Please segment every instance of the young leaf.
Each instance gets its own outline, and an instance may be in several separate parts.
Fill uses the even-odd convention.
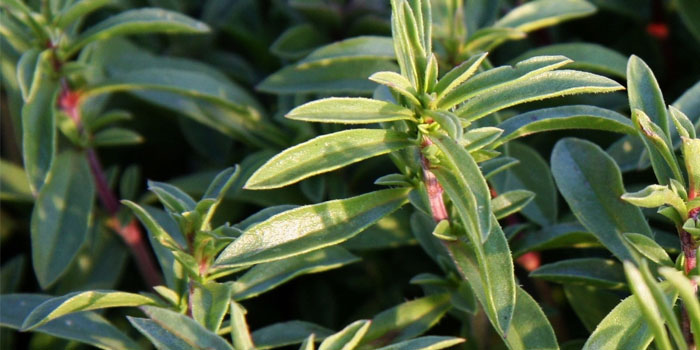
[[[203,215],[202,222],[202,227],[199,228],[203,230],[208,228],[210,222],[216,210],[226,194],[240,175],[240,168],[238,164],[233,167],[230,167],[223,170],[213,179],[202,197],[202,200],[213,200],[214,202],[210,205],[208,211]]]
[[[685,158],[685,163],[689,181],[688,188],[688,194],[689,198],[696,198],[700,197],[700,139],[683,138],[681,146],[682,152]]]
[[[648,116],[641,109],[632,109],[632,119],[645,146],[651,161],[652,166],[659,182],[664,185],[669,184],[673,178],[683,184],[684,180],[682,175],[670,141],[666,134],[659,126],[652,122]]]
[[[298,276],[305,274],[317,273],[340,267],[359,261],[360,259],[341,247],[333,246],[327,248],[292,257],[279,261],[271,262],[257,265],[240,277],[233,284],[233,298],[238,301],[253,297],[266,292]]]
[[[636,254],[632,252],[623,239],[621,232],[635,232],[651,237],[652,233],[639,208],[619,200],[624,192],[621,175],[614,161],[601,149],[596,145],[590,142],[571,138],[567,138],[558,142],[554,148],[551,161],[553,173],[557,186],[579,221],[592,233],[617,257],[622,260],[636,260]],[[597,164],[591,168],[590,164]]]
[[[155,218],[148,212],[144,208],[133,202],[128,200],[123,200],[121,203],[130,208],[148,230],[151,235],[161,244],[165,247],[172,250],[183,250],[183,245],[175,240],[168,231],[167,232]]]
[[[360,320],[354,322],[347,326],[342,330],[326,338],[320,345],[318,350],[352,350],[357,346],[369,329],[371,321],[367,320]]]
[[[257,330],[252,333],[252,338],[256,349],[261,350],[265,350],[290,345],[301,343],[312,334],[316,340],[321,340],[333,334],[333,331],[324,327],[312,323],[301,321],[286,321],[288,322],[276,323]]]
[[[175,186],[166,183],[148,180],[148,189],[156,194],[163,205],[172,212],[178,214],[194,210],[196,206],[196,202],[186,193]]]
[[[517,289],[515,309],[513,313],[513,318],[505,337],[505,341],[510,350],[543,349],[559,349],[557,341],[552,327],[544,313],[538,304],[528,293],[518,286]]]
[[[692,138],[696,138],[696,133],[695,128],[688,116],[680,110],[673,106],[669,106],[668,110],[675,127],[676,131],[681,137]]]
[[[442,167],[435,169],[434,172],[441,184],[443,186],[460,213],[462,219],[472,244],[480,244],[486,240],[491,229],[491,202],[489,189],[476,163],[466,150],[450,138],[440,136],[430,138],[439,148],[442,152],[441,159]]]
[[[579,319],[583,324],[588,332],[592,333],[601,322],[620,302],[620,298],[618,294],[614,292],[586,285],[574,284],[565,284],[563,287],[568,303],[572,307]],[[596,300],[596,303],[588,303],[589,300]],[[583,343],[576,349],[579,350],[583,347]]]
[[[505,27],[514,28],[526,32],[553,25],[571,19],[587,16],[595,12],[597,8],[587,1],[581,0],[535,0],[519,6],[509,12],[493,25],[497,27]]]
[[[369,328],[360,343],[360,348],[375,348],[385,346],[389,344],[413,338],[422,334],[436,324],[451,307],[449,294],[437,294],[406,302],[377,314],[372,320]]]
[[[436,105],[441,99],[444,96],[466,81],[476,73],[482,62],[486,59],[487,53],[482,53],[471,57],[445,74],[438,82],[433,90],[437,95],[435,101]]]
[[[100,290],[95,291],[75,292],[64,296],[52,298],[40,304],[32,310],[30,314],[24,319],[21,329],[25,331],[31,330],[41,326],[53,320],[68,314],[83,311],[107,308],[137,306],[155,304],[155,300],[149,297],[137,294],[114,291]]]
[[[128,317],[129,321],[142,333],[154,343],[168,344],[173,341],[184,343],[190,345],[189,349],[194,349],[231,350],[234,348],[222,338],[211,332],[191,318],[179,313],[166,309],[150,306],[142,306],[141,310],[150,317],[152,322],[143,322],[148,320],[138,318]],[[164,349],[170,349],[166,344],[160,347]]]
[[[242,266],[282,259],[339,243],[352,237],[385,216],[396,210],[407,201],[407,189],[387,189],[341,200],[334,200],[314,205],[304,206],[278,214],[261,223],[251,227],[241,236],[228,246],[218,257],[214,267],[225,267]]]
[[[280,153],[271,159],[256,171],[248,180],[245,186],[246,189],[268,189],[282,187],[299,181],[311,176],[331,171],[359,161],[401,149],[407,147],[412,144],[407,135],[392,131],[372,129],[351,129],[320,136],[292,147]]]
[[[37,90],[32,88],[35,79],[35,73],[39,67],[36,66],[39,62],[40,50],[33,48],[23,53],[18,62],[16,71],[17,75],[17,81],[23,98],[25,102],[30,100],[30,96],[33,97],[31,93]]]
[[[567,66],[572,69],[587,71],[626,79],[626,74],[627,58],[618,52],[601,45],[590,43],[563,43],[539,47],[528,51],[512,60],[512,62],[520,61],[531,57],[557,54],[565,56],[573,60],[573,62]]]
[[[673,268],[665,267],[659,268],[659,272],[674,288],[680,295],[687,311],[690,317],[692,333],[696,335],[700,334],[700,302],[698,302],[697,293],[691,281],[680,272]]]
[[[580,258],[578,259],[570,259],[544,265],[531,273],[531,277],[539,278],[558,283],[566,284],[571,283],[586,284],[603,288],[619,289],[625,286],[625,278],[622,266],[614,260],[595,258]]]
[[[635,233],[624,233],[624,237],[631,246],[635,248],[638,252],[646,258],[660,265],[673,267],[674,264],[669,256],[664,249],[654,240],[647,236]]]
[[[231,300],[233,287],[231,283],[224,283],[210,282],[202,285],[196,284],[190,296],[189,304],[191,305],[191,310],[192,316],[196,321],[207,329],[213,332],[217,332],[229,307],[229,301]]]
[[[60,319],[53,320],[35,329],[34,331],[60,338],[72,340],[88,344],[104,350],[124,350],[141,349],[140,345],[131,339],[111,324],[104,318],[93,312],[82,312],[64,316]],[[23,321],[31,311],[39,305],[51,299],[51,296],[36,294],[4,294],[0,300],[0,326],[16,329],[20,329]]]
[[[85,241],[90,226],[94,197],[94,186],[88,163],[83,154],[72,152],[65,152],[58,156],[38,197],[32,213],[31,224],[32,258],[35,274],[42,288],[46,288],[53,284],[67,269]]]
[[[662,93],[654,75],[650,68],[639,57],[632,55],[629,59],[627,67],[627,83],[628,95],[631,110],[639,109],[649,116],[652,122],[660,127],[667,139],[670,138],[668,119],[666,112],[666,108]]]
[[[495,127],[483,127],[479,128],[475,128],[470,130],[466,133],[461,141],[467,151],[471,153],[481,149],[488,146],[491,148],[490,146],[494,141],[500,137],[503,132],[504,131],[500,129]]]
[[[670,205],[680,214],[684,222],[687,217],[687,209],[684,200],[678,196],[678,194],[666,186],[656,185],[650,185],[645,188],[637,192],[631,193],[625,193],[620,198],[639,207],[650,208],[656,208],[665,205]]]
[[[669,331],[673,337],[678,349],[686,349],[688,346],[682,333],[676,314],[673,309],[674,305],[669,303],[660,287],[656,276],[652,274],[647,261],[642,261],[639,271],[647,288],[653,297],[654,301],[660,312],[662,317],[662,330],[665,331],[664,324],[668,327]],[[626,269],[632,271],[632,273],[628,275],[628,279],[633,278],[638,278],[638,276],[634,276],[634,265],[628,262],[625,267]],[[644,288],[644,284],[636,287]],[[652,303],[648,304],[653,308]],[[641,294],[636,294],[641,297]]]
[[[121,146],[137,144],[142,143],[144,139],[141,135],[134,131],[128,129],[117,127],[112,127],[100,131],[95,134],[92,140],[92,144],[96,147]]]
[[[672,348],[670,341],[666,332],[665,325],[659,310],[659,306],[656,301],[652,292],[639,271],[631,262],[625,260],[624,267],[629,283],[631,289],[644,318],[654,334],[654,341],[657,347],[661,350],[671,350]],[[675,319],[675,315],[671,316]],[[664,298],[663,294],[661,297]]]
[[[245,316],[246,310],[239,304],[232,301],[230,310],[231,316],[230,325],[231,323],[231,335],[233,344],[235,349],[248,350],[253,350],[255,349]]]
[[[610,110],[594,106],[580,105],[571,105],[535,110],[512,117],[499,124],[497,128],[504,129],[503,137],[496,142],[494,146],[505,144],[513,139],[545,131],[573,129],[589,129],[607,131],[629,134],[635,134],[636,130],[629,118]]]
[[[520,80],[506,85],[497,90],[483,92],[462,104],[454,113],[468,121],[473,121],[505,108],[532,101],[568,95],[586,93],[601,93],[617,91],[624,88],[613,80],[590,73],[570,70],[559,70],[557,71],[545,72],[537,75],[537,79]]]
[[[513,251],[513,256],[517,257],[527,252],[561,248],[579,248],[596,247],[600,246],[598,240],[581,225],[577,223],[562,223],[544,227],[539,231],[521,235],[520,239],[512,240],[511,247]]]
[[[209,31],[209,27],[203,23],[176,12],[155,8],[141,8],[126,11],[111,17],[91,27],[81,34],[77,39],[66,48],[65,56],[69,57],[78,52],[81,48],[90,43],[97,40],[105,40],[112,37],[120,35],[151,33],[181,33],[185,34],[190,33],[205,33]]]
[[[497,219],[501,219],[519,211],[524,207],[530,203],[535,196],[533,192],[525,190],[513,190],[499,195],[492,200],[492,206],[493,212]]]
[[[337,123],[350,124],[363,124],[385,122],[399,120],[415,120],[413,111],[403,107],[390,103],[377,100],[362,98],[342,98],[334,97],[314,101],[307,103],[292,110],[284,116],[290,119],[312,122]]]

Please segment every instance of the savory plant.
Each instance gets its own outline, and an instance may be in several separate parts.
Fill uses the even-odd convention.
[[[694,349],[700,332],[698,245],[700,241],[700,81],[668,107],[652,70],[636,55],[629,59],[604,46],[585,43],[555,43],[547,36],[540,47],[513,55],[510,64],[497,65],[494,49],[510,50],[536,30],[596,13],[596,6],[584,0],[535,0],[510,8],[510,1],[392,0],[385,5],[351,1],[227,2],[148,1],[164,8],[135,8],[123,1],[2,1],[0,26],[3,49],[3,89],[20,129],[23,168],[2,160],[2,200],[30,208],[31,260],[38,287],[27,293],[16,293],[23,273],[23,256],[2,263],[0,325],[20,332],[2,334],[2,348],[31,331],[30,348],[77,348],[86,345],[104,349],[268,349],[300,345],[301,349],[554,349],[649,349]],[[262,310],[254,301],[264,293],[287,296],[289,282],[303,275],[329,271],[374,258],[368,251],[379,250],[379,264],[393,274],[404,268],[388,261],[389,251],[416,244],[436,264],[419,260],[410,283],[423,291],[411,300],[358,307],[352,301],[336,300],[359,310],[338,322],[278,319],[274,306]],[[178,130],[203,159],[196,162],[204,170],[167,182],[147,180],[148,193],[140,194],[140,167],[103,168],[100,156],[110,154],[106,147],[135,145],[145,141],[139,133],[122,125],[139,125],[124,108],[144,117],[152,109],[176,115]],[[576,128],[624,134],[606,152],[594,142],[572,137],[551,139]],[[537,149],[520,138],[547,131],[552,145],[551,170]],[[621,172],[651,166],[657,184],[638,183],[646,178],[629,177],[636,191],[626,191]],[[697,35],[698,7],[684,0],[677,5],[690,35]],[[268,37],[271,26],[260,18],[281,13],[293,19],[277,38]],[[120,283],[121,270],[127,269],[127,247],[144,282]],[[304,290],[299,303],[323,303],[317,296],[332,294],[322,282]],[[245,49],[237,55],[218,49],[217,43],[234,37]],[[559,215],[557,188],[574,214]],[[566,325],[581,322],[588,331],[569,336]],[[559,293],[576,315],[565,321],[555,310],[566,309]],[[564,251],[541,266],[541,251]],[[265,76],[255,88],[275,97],[255,95],[245,88]],[[141,35],[130,41],[123,35],[168,33],[168,39]],[[626,89],[613,79],[626,80],[627,99],[619,91]],[[245,63],[245,53],[255,56],[255,64]],[[160,123],[167,138],[177,134]],[[631,10],[619,3],[616,11]]]

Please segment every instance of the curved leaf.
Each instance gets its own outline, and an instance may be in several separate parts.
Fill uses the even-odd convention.
[[[408,109],[392,103],[372,99],[362,98],[344,98],[332,97],[307,103],[292,110],[284,116],[290,119],[312,122],[355,124],[375,123],[399,120],[415,120],[414,112]]]
[[[525,350],[529,349],[550,350],[558,350],[559,348],[553,329],[547,318],[542,310],[535,300],[518,285],[517,289],[515,309],[513,314],[513,318],[511,322],[505,338],[505,342],[510,350]]]
[[[333,334],[333,331],[324,327],[311,323],[303,321],[288,321],[286,322],[276,323],[257,330],[252,333],[252,338],[256,349],[263,350],[301,343],[310,335],[314,334],[316,340],[321,340]]]
[[[596,247],[600,246],[598,240],[582,226],[577,223],[561,223],[545,227],[538,231],[521,235],[521,237],[512,241],[510,246],[513,250],[513,256],[517,257],[525,253],[532,251],[537,251],[560,248],[577,248]]]
[[[356,162],[404,148],[412,144],[407,135],[391,131],[372,129],[351,129],[320,136],[287,149],[270,159],[249,178],[245,186],[246,189],[268,189],[280,187],[295,183],[305,178],[337,169]]]
[[[444,336],[426,336],[400,342],[382,347],[376,350],[437,350],[452,347],[465,341],[464,339]]]
[[[594,13],[597,9],[592,4],[584,0],[535,0],[519,6],[509,12],[493,25],[497,27],[508,27],[517,29],[523,31],[532,31],[541,28],[554,25],[564,21],[589,15]]]
[[[562,55],[574,60],[567,66],[572,69],[588,71],[622,78],[626,78],[626,74],[627,58],[618,52],[601,45],[590,43],[566,43],[545,46],[529,50],[511,61],[517,62],[532,57],[546,55]]]
[[[217,259],[214,267],[227,267],[242,266],[277,260],[333,245],[349,239],[387,215],[401,207],[407,200],[407,189],[387,189],[341,200],[337,200],[296,208],[276,215],[248,229],[222,252]]]
[[[575,283],[591,285],[593,286],[612,289],[621,288],[625,285],[625,275],[622,266],[614,260],[603,259],[599,258],[580,258],[578,259],[570,259],[544,265],[531,273],[529,276],[563,284]]]
[[[359,320],[350,324],[340,331],[326,338],[319,346],[318,350],[351,350],[356,347],[367,332],[371,323],[369,320]]]

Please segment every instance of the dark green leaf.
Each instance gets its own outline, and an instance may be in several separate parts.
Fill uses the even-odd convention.
[[[558,344],[552,327],[544,313],[535,300],[526,292],[521,287],[517,287],[517,292],[515,308],[512,321],[506,335],[505,340],[510,350],[543,349],[559,349]]]
[[[561,22],[572,19],[587,16],[593,14],[596,10],[595,6],[584,0],[535,0],[519,6],[512,10],[505,16],[496,22],[493,26],[500,27],[508,27],[517,29],[523,31],[532,31],[541,28],[554,25]]]
[[[501,219],[519,211],[529,203],[530,203],[535,196],[533,192],[525,190],[516,190],[503,193],[492,199],[492,206],[493,212],[497,219]]]
[[[310,334],[314,334],[316,339],[321,340],[333,334],[333,331],[324,327],[312,323],[301,321],[287,321],[289,322],[276,323],[257,330],[252,333],[253,342],[258,350],[265,350],[290,345],[297,344],[303,342]]]
[[[201,285],[196,285],[191,293],[189,302],[191,306],[191,310],[192,316],[196,321],[207,329],[213,332],[217,332],[225,315],[229,308],[229,302],[232,296],[233,288],[232,283],[224,283],[211,282]]]
[[[581,258],[577,259],[570,259],[544,265],[531,273],[531,277],[539,278],[558,283],[567,284],[573,283],[590,285],[598,287],[615,289],[622,288],[625,284],[625,275],[622,266],[613,260],[597,258]]]
[[[625,79],[626,75],[627,58],[621,54],[604,46],[590,43],[566,43],[545,46],[530,50],[511,61],[515,62],[520,61],[531,57],[547,55],[564,55],[574,61],[567,66],[572,69],[588,71],[617,77]]]
[[[138,144],[143,142],[143,137],[134,131],[128,129],[117,127],[112,127],[96,133],[93,138],[92,143],[95,147],[118,146]]]
[[[270,47],[270,52],[281,58],[296,60],[302,58],[308,54],[316,47],[322,44],[327,40],[326,36],[323,32],[316,29],[313,25],[307,23],[290,27],[286,30],[274,41]]]

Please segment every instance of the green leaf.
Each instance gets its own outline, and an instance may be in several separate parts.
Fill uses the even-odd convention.
[[[257,330],[252,333],[252,338],[256,349],[261,350],[265,350],[290,345],[301,343],[308,337],[313,334],[315,338],[321,340],[333,334],[333,331],[324,327],[312,323],[301,321],[288,321],[286,322],[276,323]]]
[[[441,336],[426,336],[400,342],[382,347],[376,350],[438,350],[452,347],[465,341],[465,339],[453,337]]]
[[[536,79],[519,80],[503,86],[499,89],[483,92],[468,100],[454,112],[462,118],[471,121],[484,117],[494,112],[522,103],[568,95],[586,93],[601,93],[617,91],[624,88],[613,80],[590,73],[570,70],[559,70],[538,74]]]
[[[155,8],[142,8],[140,9],[134,9],[122,12],[103,21],[91,27],[85,31],[73,42],[65,49],[65,56],[69,57],[73,55],[86,45],[94,41],[101,40],[105,40],[112,37],[122,35],[152,33],[185,34],[192,34],[209,32],[209,27],[203,23],[176,12]]]
[[[67,151],[58,156],[47,178],[47,182],[40,192],[32,212],[31,223],[32,258],[35,274],[42,288],[46,288],[53,284],[66,271],[86,239],[90,225],[94,196],[94,186],[88,163],[83,154]]]
[[[637,304],[641,311],[643,316],[651,330],[654,336],[654,341],[657,347],[661,350],[671,350],[672,348],[670,341],[666,332],[665,325],[659,310],[659,306],[656,301],[652,292],[639,271],[632,262],[626,261],[624,263],[625,273],[629,282],[629,285]],[[675,314],[671,316],[675,319]],[[661,295],[662,299],[665,296]]]
[[[323,32],[316,29],[312,24],[306,23],[289,27],[274,41],[270,47],[270,52],[279,57],[286,59],[297,60],[307,55],[316,47],[322,44],[327,40],[326,36]]]
[[[362,338],[359,349],[364,349],[369,348],[373,349],[397,342],[410,339],[420,335],[436,324],[451,307],[449,294],[437,294],[406,302],[377,314],[372,320],[366,335]]]
[[[636,260],[636,254],[632,252],[622,237],[622,232],[633,232],[652,237],[652,233],[646,221],[639,208],[618,199],[624,192],[621,175],[614,161],[601,149],[596,145],[587,141],[570,138],[566,138],[558,142],[554,148],[551,161],[553,175],[559,189],[579,221],[592,233],[617,257],[621,260]],[[591,168],[590,164],[597,164]]]
[[[643,316],[642,311],[635,296],[630,296],[625,299],[616,306],[598,325],[595,330],[588,339],[582,350],[592,350],[605,349],[616,350],[639,349],[646,349],[653,339],[653,336],[647,323]],[[671,304],[675,303],[678,294],[666,286],[662,286],[663,291]]]
[[[65,339],[73,340],[91,345],[101,349],[110,350],[123,350],[142,349],[139,345],[102,317],[93,312],[82,312],[65,316],[60,319],[51,321],[35,329],[34,331]],[[0,326],[19,329],[27,315],[37,306],[51,299],[51,296],[35,294],[4,294],[0,300]]]
[[[245,189],[267,189],[276,188],[292,184],[308,177],[334,170],[359,161],[401,149],[413,144],[407,135],[392,131],[373,129],[351,129],[320,136],[287,149],[271,159],[261,167],[253,174],[245,185]]]
[[[519,162],[506,171],[495,176],[491,181],[498,193],[514,190],[525,189],[534,192],[536,195],[533,201],[524,208],[521,212],[525,217],[541,226],[549,226],[557,222],[558,212],[558,201],[556,188],[547,163],[537,151],[523,144],[511,141],[508,145],[508,154]]]
[[[491,229],[491,197],[487,184],[476,163],[469,153],[452,139],[444,136],[436,136],[430,138],[439,148],[442,152],[440,159],[441,163],[439,168],[432,170],[454,204],[459,213],[470,240],[473,244],[480,244],[486,240]]]
[[[315,334],[312,333],[303,341],[300,347],[300,350],[314,350],[315,348]]]
[[[34,200],[27,177],[23,168],[0,158],[0,167],[3,171],[0,171],[0,200],[7,201],[15,201],[30,202]]]
[[[239,304],[233,301],[229,304],[231,305],[230,314],[231,336],[233,345],[236,350],[254,350],[255,348],[245,316],[246,310]]]
[[[687,28],[695,38],[700,43],[700,24],[698,21],[700,18],[700,6],[698,3],[691,0],[678,0],[673,3],[678,7],[677,12],[680,16],[683,22]]]
[[[228,246],[218,257],[214,267],[225,267],[242,266],[282,259],[339,243],[352,237],[385,216],[400,208],[407,200],[407,189],[386,189],[342,200],[334,200],[313,205],[304,206],[281,213],[247,229],[245,233]]]
[[[666,337],[664,323],[673,337],[678,349],[684,349],[688,347],[680,327],[677,316],[673,309],[674,305],[669,303],[659,285],[657,277],[651,271],[647,262],[642,261],[639,271],[647,288],[650,291],[655,303],[661,314],[661,329],[664,337]],[[625,266],[626,270],[632,270],[636,269],[632,263],[626,262]],[[635,278],[633,273],[628,275],[628,279]],[[635,291],[634,293],[639,297],[643,296]],[[644,287],[641,283],[638,287]],[[660,339],[657,335],[656,339]]]
[[[505,338],[505,342],[510,350],[543,349],[559,349],[555,335],[551,325],[541,308],[533,298],[518,285],[517,290],[515,309],[513,313],[513,318],[511,322]]]
[[[688,188],[688,196],[694,198],[700,197],[700,139],[683,138],[681,148],[685,158],[684,160],[689,181]]]
[[[382,101],[364,98],[338,98],[334,97],[314,101],[307,103],[292,110],[284,116],[290,119],[312,122],[337,123],[350,124],[360,124],[386,122],[400,120],[416,120],[413,111],[395,104]]]
[[[147,229],[153,238],[166,248],[173,250],[183,250],[183,245],[175,240],[168,231],[167,232],[156,219],[148,212],[144,208],[133,202],[128,200],[122,200],[121,203],[130,208],[139,219],[141,222]]]
[[[475,128],[468,131],[464,136],[460,143],[464,145],[466,150],[471,153],[486,147],[494,148],[490,146],[494,141],[500,137],[504,130],[494,127],[482,127],[480,128]]]
[[[314,251],[282,260],[257,265],[243,275],[233,283],[233,298],[236,300],[242,300],[250,298],[266,292],[298,276],[305,274],[317,273],[337,268],[359,261],[360,259],[341,247],[334,246],[319,250]]]
[[[519,160],[511,157],[499,157],[497,158],[490,159],[481,163],[480,166],[482,173],[487,180],[496,175],[518,164],[519,164]]]
[[[647,236],[635,233],[624,233],[624,237],[628,243],[638,251],[644,257],[660,265],[673,267],[675,265],[664,249],[654,240]]]
[[[156,194],[161,203],[171,212],[178,214],[194,210],[197,204],[189,195],[175,186],[166,183],[148,180],[147,185],[148,183],[148,190]]]
[[[117,146],[132,145],[142,143],[144,139],[141,135],[134,131],[128,129],[117,127],[113,127],[97,132],[92,139],[92,144],[96,147],[106,147]]]
[[[594,106],[580,105],[571,105],[535,110],[512,117],[499,124],[497,128],[504,129],[503,137],[496,142],[495,146],[507,143],[513,139],[545,131],[575,129],[589,129],[631,134],[635,134],[636,130],[629,118],[610,110]]]
[[[210,222],[216,210],[224,198],[224,197],[238,179],[241,172],[239,164],[232,167],[230,167],[223,170],[213,179],[202,197],[202,200],[215,200],[204,215],[202,221],[202,227],[199,228],[203,230],[208,228]]]
[[[620,302],[619,294],[614,292],[598,288],[589,285],[571,284],[573,285],[565,284],[563,287],[568,303],[574,310],[576,314],[585,327],[588,332],[592,333],[598,325]],[[583,347],[583,343],[576,349],[579,350]],[[590,303],[589,300],[595,300],[595,303]]]
[[[437,95],[434,103],[438,105],[443,96],[444,96],[462,84],[475,74],[482,63],[486,59],[487,53],[480,54],[474,55],[449,71],[439,80],[433,91]]]
[[[631,193],[626,193],[621,196],[622,199],[639,207],[650,208],[656,208],[665,205],[669,205],[675,208],[684,221],[687,219],[687,209],[684,200],[675,192],[666,186],[656,185],[650,185],[645,188],[637,192]]]
[[[54,108],[57,96],[58,84],[51,77],[48,66],[51,55],[49,51],[45,51],[39,57],[34,75],[36,84],[32,83],[32,90],[36,89],[36,93],[32,94],[32,98],[26,101],[21,110],[22,120],[22,146],[24,165],[33,194],[39,192],[45,181],[54,159],[56,151],[56,125],[54,113]]]
[[[380,58],[386,60],[394,60],[395,57],[392,38],[388,37],[374,36],[358,36],[327,45],[316,50],[300,62],[305,63],[317,62],[316,63],[328,64],[336,60],[341,60],[351,58]]]
[[[222,338],[211,332],[191,318],[173,311],[161,308],[149,306],[142,306],[141,310],[149,316],[151,320],[127,316],[130,322],[143,334],[160,349],[183,349],[179,346],[172,347],[171,343],[178,344],[187,344],[189,349],[233,350],[233,347]]]
[[[698,301],[697,294],[693,285],[690,280],[681,273],[673,268],[663,267],[659,268],[659,272],[673,287],[680,295],[683,301],[686,310],[687,310],[690,319],[692,333],[697,336],[700,332],[700,302]]]
[[[688,116],[680,110],[673,106],[669,106],[668,110],[675,127],[676,133],[683,137],[692,138],[696,138],[696,133],[695,128]]]
[[[517,40],[524,39],[527,35],[526,33],[520,30],[511,28],[489,27],[485,27],[472,34],[464,45],[462,50],[469,53],[476,52],[487,52],[492,50],[504,42],[511,40]]]
[[[531,273],[530,276],[558,283],[567,284],[573,283],[590,285],[603,288],[618,289],[624,287],[625,283],[625,278],[623,269],[621,265],[613,260],[597,258],[580,258],[576,259],[570,259],[544,265]]]
[[[521,61],[531,57],[547,55],[562,55],[574,60],[567,66],[572,69],[587,71],[622,78],[626,78],[626,74],[627,58],[618,52],[601,45],[590,43],[564,43],[545,46],[530,50],[512,60],[512,62]]]
[[[526,32],[554,25],[568,20],[586,16],[593,14],[596,10],[595,6],[584,0],[535,0],[519,6],[509,12],[493,25],[497,27],[505,27],[514,28]]]
[[[222,283],[210,282],[202,285],[196,284],[193,290],[190,294],[190,301],[192,317],[200,324],[210,331],[217,332],[229,307],[229,302],[231,298],[233,290],[233,283]]]
[[[473,97],[489,91],[499,90],[503,87],[545,72],[553,70],[572,62],[571,60],[563,56],[543,56],[536,57],[520,62],[513,66],[502,66],[479,73],[475,75],[465,82],[446,94],[437,104],[438,109],[450,109]]]
[[[17,67],[16,71],[17,75],[17,81],[23,98],[25,102],[29,100],[36,94],[37,88],[33,88],[35,80],[36,71],[41,71],[42,68],[36,66],[43,61],[39,61],[40,52],[37,48],[33,48],[25,52],[24,52],[17,63]],[[36,82],[39,83],[38,79]]]
[[[533,192],[525,190],[516,190],[503,193],[492,199],[492,210],[497,219],[501,219],[517,212],[530,203],[534,199],[535,195]]]
[[[155,300],[149,297],[137,294],[123,292],[104,290],[93,290],[95,291],[75,292],[59,297],[49,299],[35,307],[31,312],[24,320],[21,329],[24,331],[32,330],[62,316],[76,312],[116,307],[128,307],[155,304]]]
[[[517,257],[527,252],[561,248],[583,248],[596,247],[600,246],[598,240],[582,226],[577,223],[561,223],[545,227],[539,231],[523,235],[518,239],[512,241],[513,256]]]
[[[371,322],[368,320],[358,320],[345,327],[344,329],[326,338],[319,346],[318,350],[353,350],[359,343],[368,330]]]
[[[416,106],[420,106],[421,104],[417,97],[417,93],[410,81],[400,74],[393,72],[377,72],[369,77],[370,80],[388,87],[406,98]]]
[[[652,122],[648,116],[641,109],[632,109],[632,119],[646,147],[647,153],[649,155],[654,172],[658,180],[662,184],[667,185],[674,179],[683,183],[684,179],[676,158],[673,152],[673,147],[666,133],[659,126]]]
[[[495,330],[502,336],[506,336],[513,318],[516,300],[516,288],[512,260],[505,235],[493,217],[492,231],[483,245],[477,243],[469,245],[460,240],[446,243],[446,247],[452,256],[460,275],[469,282],[474,293],[478,299]]]
[[[9,294],[16,291],[20,284],[23,275],[26,257],[22,254],[18,254],[1,265],[0,270],[0,294]]]
[[[80,0],[69,5],[71,7],[64,8],[54,17],[53,24],[57,27],[62,29],[68,27],[89,14],[103,7],[114,4],[114,0]]]

